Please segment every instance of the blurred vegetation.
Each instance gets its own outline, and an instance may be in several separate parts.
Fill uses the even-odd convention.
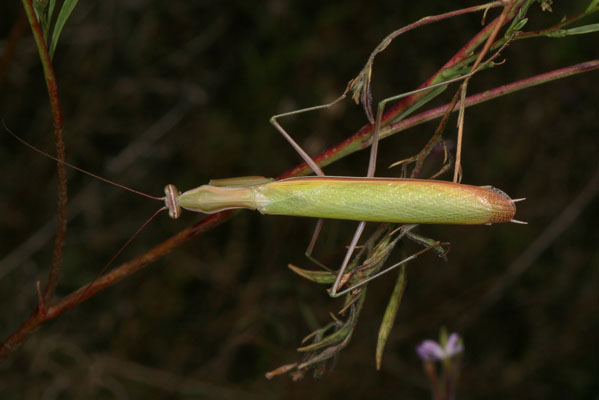
[[[372,284],[355,334],[334,368],[319,380],[264,379],[264,372],[299,358],[295,350],[303,336],[328,320],[341,302],[329,299],[322,287],[297,277],[285,265],[311,266],[303,255],[315,223],[311,220],[245,213],[49,323],[0,364],[1,398],[329,398],[333,397],[428,398],[427,382],[414,349],[419,340],[436,337],[441,325],[461,333],[466,344],[458,398],[594,398],[598,390],[598,209],[595,183],[593,200],[575,209],[564,230],[542,242],[541,251],[517,265],[538,237],[556,228],[551,225],[597,175],[599,111],[596,71],[529,89],[467,110],[463,162],[465,183],[495,186],[527,201],[519,204],[518,218],[529,222],[528,226],[500,225],[477,227],[422,226],[421,234],[453,243],[448,263],[426,254],[408,266],[408,285],[379,372],[374,369],[376,334],[394,279],[383,278]],[[267,122],[272,114],[333,100],[358,72],[373,49],[387,33],[422,17],[472,5],[464,1],[395,2],[177,1],[81,1],[65,26],[53,59],[64,113],[68,161],[134,188],[159,195],[167,182],[186,190],[216,178],[249,175],[277,176],[301,160]],[[0,143],[0,229],[0,290],[3,307],[0,332],[3,339],[23,322],[36,305],[35,281],[46,279],[53,239],[52,219],[56,208],[55,164],[4,135]],[[71,216],[59,297],[94,278],[113,253],[159,205],[70,170]],[[16,42],[14,53],[0,69],[0,115],[13,131],[44,149],[52,149],[51,122],[40,62],[27,24],[14,28],[22,12],[20,2],[10,2],[0,14],[1,48]],[[372,78],[376,100],[415,88],[480,29],[480,13],[422,28],[396,40],[376,61]],[[514,43],[504,52],[505,66],[478,74],[470,84],[470,94],[596,57],[597,33],[560,39],[537,38]],[[282,121],[311,155],[335,144],[367,122],[362,110],[348,101],[333,110]],[[393,176],[384,166],[419,151],[434,129],[434,121],[383,141],[378,174]],[[325,264],[338,265],[356,223],[327,221],[315,253]],[[160,217],[119,258],[125,261],[203,217],[188,212],[179,222]],[[551,14],[534,7],[527,29],[539,29],[584,9],[586,1],[556,1]],[[364,151],[324,170],[331,175],[364,175],[368,156]],[[13,252],[25,243],[36,251]]]

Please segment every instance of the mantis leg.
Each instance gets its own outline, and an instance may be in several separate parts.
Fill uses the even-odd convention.
[[[355,232],[340,269],[337,274],[335,282],[329,292],[330,297],[336,297],[340,294],[337,291],[342,278],[364,229],[366,222],[362,220],[359,224]],[[374,130],[372,138],[370,156],[367,177],[369,178],[374,176],[376,168],[376,160],[378,152],[379,131],[384,107],[379,106],[377,110],[377,117],[375,123]]]
[[[296,151],[304,161],[313,171],[317,176],[326,176],[322,170],[318,165],[278,122],[279,118],[295,115],[318,110],[330,108],[339,102],[345,99],[348,91],[347,87],[341,96],[329,103],[275,115],[270,118],[270,122],[277,130],[288,142]],[[311,259],[314,260],[311,256],[314,247],[317,240],[323,224],[323,219],[319,219],[316,226],[310,243],[306,251],[306,256]],[[321,266],[323,265],[317,262]]]
[[[347,92],[347,88],[344,93],[332,102],[325,104],[306,108],[285,113],[275,115],[270,118],[270,122],[297,152],[306,163],[314,172],[317,176],[326,176],[322,170],[316,163],[290,135],[285,130],[279,123],[277,120],[280,118],[304,113],[324,109],[328,109],[344,99],[345,99]]]
[[[379,272],[348,288],[342,290],[334,294],[330,292],[331,297],[338,297],[348,293],[355,289],[356,289],[377,278],[416,258],[420,255],[430,250],[435,249],[439,246],[444,245],[440,242],[434,242],[434,243],[419,251],[409,256],[395,264]]]

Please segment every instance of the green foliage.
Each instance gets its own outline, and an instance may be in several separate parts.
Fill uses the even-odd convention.
[[[78,0],[65,0],[59,13],[56,22],[55,26],[53,30],[52,37],[49,49],[50,56],[53,57],[54,52],[56,48],[60,35],[65,24],[78,2]],[[53,4],[55,0],[51,0],[52,5],[49,10],[50,12],[49,14],[50,16],[53,9]]]
[[[57,17],[53,29],[51,29],[51,23],[54,17],[54,11],[56,4],[56,0],[34,0],[33,4],[36,17],[40,23],[44,39],[48,46],[48,36],[50,29],[52,33],[48,48],[50,58],[53,58],[54,53],[64,26],[78,2],[78,0],[64,0]]]

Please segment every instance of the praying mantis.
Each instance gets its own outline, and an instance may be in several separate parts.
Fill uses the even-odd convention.
[[[328,292],[331,297],[337,297],[347,293],[384,274],[413,258],[409,257],[403,261],[375,274],[348,288],[341,290],[343,276],[364,230],[366,222],[384,222],[410,224],[451,224],[472,225],[510,222],[520,224],[526,224],[514,218],[516,211],[515,203],[524,199],[511,199],[505,192],[490,186],[478,187],[452,182],[430,180],[391,178],[374,178],[382,118],[386,104],[416,93],[426,92],[420,104],[425,103],[445,89],[451,83],[468,79],[481,68],[477,65],[468,73],[409,92],[387,98],[379,102],[375,120],[369,105],[363,104],[367,116],[374,128],[370,146],[370,158],[366,177],[327,177],[319,166],[278,122],[280,118],[329,108],[346,98],[347,94],[354,90],[354,100],[361,87],[368,87],[373,59],[394,37],[392,32],[372,53],[367,64],[358,76],[349,82],[344,92],[334,102],[275,115],[269,121],[294,149],[317,176],[290,178],[278,181],[257,176],[215,180],[206,185],[181,193],[173,184],[165,186],[164,208],[174,220],[180,217],[181,208],[209,214],[231,209],[244,208],[257,210],[263,214],[282,215],[320,218],[306,253],[309,258],[325,218],[360,221],[334,282]],[[431,141],[438,141],[449,111],[454,106],[453,102]],[[506,43],[494,55],[480,65],[488,64],[500,54]],[[437,244],[427,246],[427,250],[434,248]]]
[[[388,98],[379,103],[376,118],[367,111],[367,116],[374,127],[371,142],[370,160],[366,177],[327,177],[321,169],[278,123],[279,118],[330,107],[343,99],[350,90],[356,91],[354,86],[369,85],[373,57],[385,49],[390,41],[403,30],[399,30],[386,37],[372,54],[367,65],[360,76],[350,83],[343,94],[332,103],[303,109],[273,116],[270,121],[298,153],[317,176],[300,178],[292,178],[277,182],[273,182],[261,177],[238,178],[214,181],[207,185],[181,193],[172,185],[167,185],[164,198],[145,196],[165,201],[165,207],[161,210],[168,210],[171,218],[179,218],[181,208],[208,213],[212,213],[233,208],[252,208],[266,214],[345,219],[360,221],[336,280],[329,293],[333,296],[341,295],[352,288],[339,292],[341,278],[358,243],[366,221],[420,224],[487,224],[501,222],[520,222],[513,218],[515,214],[515,201],[504,193],[491,187],[476,187],[447,182],[374,177],[384,104],[418,92],[427,92],[423,102],[433,97],[453,82],[470,78],[479,68],[475,66],[470,73],[450,79],[398,96]],[[321,219],[308,249],[310,254],[322,223]],[[391,268],[380,273],[388,272]]]
[[[298,110],[273,116],[270,121],[302,158],[316,175],[277,180],[255,176],[213,180],[208,184],[181,193],[173,184],[166,185],[163,198],[148,195],[100,177],[66,162],[63,164],[106,182],[154,199],[163,200],[166,205],[158,211],[167,210],[170,218],[177,219],[181,216],[181,209],[210,214],[232,209],[243,208],[257,210],[263,214],[320,218],[307,252],[309,256],[322,226],[323,219],[339,219],[360,221],[333,285],[329,291],[330,297],[339,297],[400,265],[396,264],[353,286],[340,291],[341,280],[363,232],[366,222],[384,222],[410,224],[441,224],[474,225],[510,222],[520,224],[525,223],[514,219],[516,211],[515,203],[525,199],[512,199],[504,192],[491,186],[475,186],[436,180],[374,177],[377,156],[381,116],[387,99],[380,102],[371,147],[367,177],[349,177],[327,176],[323,171],[280,124],[277,120],[283,117],[330,107],[345,97],[347,91],[332,103]],[[451,82],[463,79],[473,73],[398,96],[392,99],[446,85]],[[36,148],[17,136],[9,130],[10,134],[29,147],[58,162],[54,157]]]
[[[312,187],[327,188],[331,188],[338,183],[342,182],[346,182],[351,180],[353,182],[348,182],[348,186],[346,186],[346,190],[351,188],[350,183],[353,187],[357,187],[359,185],[365,186],[367,179],[374,181],[375,177],[374,176],[371,178],[351,178],[345,177],[341,179],[336,179],[333,177],[323,177],[297,178],[286,180],[285,182],[277,183],[277,185],[288,184],[299,184],[303,182],[304,185],[312,185]],[[266,186],[266,185],[270,185],[271,181],[264,179],[263,181],[261,178],[254,180],[246,178],[245,179],[237,180],[213,181],[207,186],[211,186],[215,192],[217,188],[222,192],[227,192],[227,193],[235,191],[242,192],[255,191]],[[169,196],[165,196],[165,200],[170,199],[169,203],[173,205],[168,209],[174,214],[178,210],[177,206],[182,207],[182,205],[189,206],[183,208],[192,209],[199,204],[194,204],[193,197],[201,190],[197,189],[194,189],[180,193],[173,186],[168,192]],[[421,199],[427,199],[435,196],[429,196],[435,193],[439,193],[439,190],[432,189],[429,193],[423,195],[418,202],[421,209],[434,210],[439,212],[439,215],[431,216],[432,220],[427,221],[420,219],[409,220],[405,219],[406,214],[393,221],[400,222],[406,222],[411,221],[415,223],[418,222],[425,223],[423,222],[436,223],[446,223],[447,213],[437,208],[432,208],[436,206],[433,204],[422,204]],[[342,208],[343,204],[333,204],[333,213],[329,210],[322,211],[322,214],[314,214],[310,216],[315,218],[326,217],[331,217],[349,219],[353,218],[359,221],[366,218],[364,214],[356,216],[352,216],[346,215],[335,216],[334,212],[340,210],[340,209],[344,211],[349,210],[349,208]],[[412,193],[418,189],[424,189],[429,187],[436,183],[432,181],[424,181],[420,182],[416,181],[405,181],[406,185],[401,189],[406,189],[401,192],[407,194]],[[468,187],[465,185],[456,186],[452,185],[444,185],[448,187],[456,188],[464,191],[462,192],[455,191],[454,195],[448,195],[447,200],[443,203],[451,207],[454,200],[458,198],[463,199],[466,194],[470,192]],[[476,223],[483,223],[483,221],[489,221],[483,217],[495,214],[494,203],[491,203],[485,210],[483,207],[483,212],[488,212],[482,217],[480,222]],[[466,205],[473,203],[472,199],[485,199],[489,192],[482,190],[479,195],[473,194],[474,197],[469,201],[466,200]],[[336,292],[337,295],[342,291],[344,287],[348,287],[350,285],[344,284],[341,280],[336,286],[336,290],[332,290],[328,293]],[[361,198],[366,198],[371,197],[367,200],[374,202],[375,199],[372,190],[364,189],[366,196],[362,195]],[[507,203],[508,207],[506,207],[508,211],[505,215],[509,218],[514,209],[514,205]],[[383,183],[387,184],[394,183],[400,184],[400,180],[395,180],[391,183],[390,180],[383,182],[383,178],[376,178],[379,182],[376,183]],[[387,220],[390,221],[392,219],[387,216],[390,214],[386,213],[387,217],[377,218],[373,218],[372,220],[383,221]],[[262,242],[257,245],[265,244],[269,244],[271,248],[275,246],[263,239],[258,239]],[[398,210],[399,211],[405,211],[405,207],[391,207],[392,211]],[[333,195],[329,195],[327,196],[329,200],[338,200],[334,192]],[[356,239],[354,249],[358,248],[358,244],[364,240]],[[362,204],[361,209],[369,211],[368,208],[368,204]],[[225,202],[224,206],[221,203],[221,206],[226,208],[233,206],[237,206],[233,203],[231,206],[230,202],[227,206]],[[497,198],[501,201],[506,200],[506,197],[501,195]],[[226,294],[231,297],[235,296],[237,294],[230,292]],[[193,187],[193,184],[189,185],[178,185],[181,186],[186,186],[185,189]],[[116,206],[115,202],[106,202],[104,198],[104,203],[108,204],[112,203],[112,206]],[[401,204],[405,206],[408,199],[403,199]],[[385,276],[385,281],[392,278],[390,273],[389,275]],[[220,176],[232,176],[237,174],[233,173],[231,174],[224,174]],[[460,221],[464,221],[463,215],[456,220]],[[70,265],[77,265],[71,261],[73,260],[68,260]],[[295,212],[296,208],[294,207],[287,207]],[[264,170],[256,170],[255,172],[259,174]],[[351,191],[348,195],[351,197],[355,194]],[[242,217],[247,217],[251,213],[243,213],[246,214]],[[382,132],[378,129],[375,133],[379,134]],[[377,188],[385,188],[382,185],[378,185]],[[121,210],[125,210],[125,207],[117,207]],[[383,204],[394,204],[384,201]],[[413,212],[406,215],[408,216],[413,216]],[[218,212],[215,210],[206,210],[212,212]],[[336,270],[339,266],[339,264],[335,264]],[[360,175],[360,171],[354,174],[356,175]],[[279,267],[285,264],[281,265],[281,263],[277,263]],[[486,183],[488,182],[480,181],[480,183]],[[351,271],[351,264],[348,269]],[[274,183],[270,187],[275,187]],[[508,230],[516,230],[514,229],[508,228]],[[377,175],[386,175],[380,173]],[[503,188],[502,184],[498,186]],[[175,225],[174,223],[170,223],[170,225]],[[262,271],[261,273],[262,277],[264,276]],[[243,172],[239,174],[247,173],[248,172]],[[440,189],[441,185],[436,188]],[[266,114],[265,116],[273,113],[272,111],[270,114]],[[330,170],[326,172],[330,174]],[[274,222],[274,218],[270,219]],[[396,196],[392,196],[396,199],[397,200]],[[416,200],[411,201],[416,203]],[[205,205],[205,201],[204,203],[199,203]],[[325,204],[332,204],[329,202]],[[204,181],[203,178],[200,182]],[[253,171],[249,173],[255,173]],[[489,182],[493,182],[491,179]],[[269,210],[263,210],[265,212]],[[306,243],[308,238],[306,237]],[[337,275],[341,277],[341,274]],[[314,172],[318,175],[316,171]],[[269,174],[268,176],[273,176]],[[326,180],[328,182],[323,182]],[[379,162],[379,166],[381,165]],[[427,198],[427,194],[429,195]],[[497,233],[495,229],[495,233]],[[302,241],[301,239],[298,241]],[[345,248],[343,251],[345,252]],[[284,214],[283,212],[280,213]]]
[[[470,225],[512,222],[519,224],[526,224],[514,218],[516,211],[515,203],[525,199],[512,199],[504,192],[491,186],[478,187],[456,183],[433,180],[393,178],[374,178],[376,165],[381,119],[386,103],[411,94],[438,88],[444,88],[449,83],[468,78],[474,71],[466,75],[380,101],[372,139],[367,177],[344,177],[326,176],[322,170],[281,125],[277,119],[288,116],[330,107],[344,99],[352,85],[352,81],[341,96],[331,103],[302,109],[273,116],[270,121],[317,176],[289,178],[277,181],[258,176],[213,180],[208,184],[181,193],[173,184],[165,186],[164,208],[174,220],[180,217],[182,208],[192,211],[211,214],[231,209],[243,208],[257,210],[263,214],[282,215],[320,218],[306,254],[310,256],[324,218],[360,221],[333,285],[328,292],[331,297],[339,297],[402,264],[396,264],[353,286],[339,291],[342,278],[367,222],[384,222],[410,224],[449,224]]]
[[[165,185],[165,197],[152,196],[98,176],[46,153],[25,141],[7,129],[10,134],[30,148],[52,159],[93,177],[149,198],[164,201],[165,205],[157,213],[166,210],[172,219],[180,218],[182,209],[208,214],[243,208],[257,210],[263,214],[319,218],[318,223],[306,254],[310,257],[324,219],[338,219],[360,221],[333,285],[328,292],[331,297],[338,297],[353,290],[401,265],[396,264],[348,288],[340,290],[342,278],[364,230],[366,222],[383,222],[409,224],[442,224],[475,225],[511,222],[521,224],[526,224],[514,218],[516,211],[515,203],[525,199],[512,199],[504,192],[491,186],[475,186],[436,180],[374,177],[376,166],[381,120],[386,103],[416,93],[438,88],[444,89],[448,84],[471,77],[476,70],[468,74],[423,88],[385,99],[380,102],[371,143],[368,169],[366,177],[326,176],[323,171],[279,123],[280,118],[331,107],[345,98],[351,87],[352,81],[342,95],[330,103],[271,116],[270,122],[295,150],[316,175],[276,180],[259,176],[252,176],[213,180],[208,184],[181,193],[173,184]]]

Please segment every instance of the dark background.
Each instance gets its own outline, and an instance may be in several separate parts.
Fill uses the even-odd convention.
[[[517,218],[530,223],[524,226],[510,224],[478,227],[426,226],[421,234],[453,243],[447,264],[429,254],[410,264],[407,289],[379,373],[374,364],[376,334],[395,277],[389,275],[373,283],[353,339],[325,378],[294,383],[286,376],[267,381],[263,373],[301,357],[295,351],[302,337],[328,321],[341,304],[328,298],[323,287],[305,281],[286,268],[287,263],[313,267],[303,255],[315,222],[307,219],[264,216],[247,211],[42,327],[21,347],[0,364],[0,391],[2,399],[135,398],[330,398],[334,396],[392,398],[429,398],[427,383],[414,349],[421,340],[437,337],[441,325],[464,336],[465,348],[459,398],[594,398],[598,388],[598,268],[597,145],[599,92],[596,71],[535,87],[467,110],[464,149],[464,183],[497,186],[514,197],[527,197],[518,207]],[[374,47],[391,31],[426,16],[472,5],[469,1],[396,2],[177,1],[110,1],[80,2],[64,30],[54,61],[63,108],[68,161],[113,180],[159,196],[166,182],[187,190],[215,178],[249,175],[277,176],[301,161],[268,122],[270,115],[333,100],[359,71]],[[36,304],[35,281],[46,279],[53,243],[52,219],[56,208],[55,164],[5,135],[0,136],[0,334],[3,339],[25,320]],[[70,220],[63,272],[57,293],[59,297],[94,279],[111,256],[159,204],[69,170]],[[480,13],[422,28],[396,40],[375,62],[373,81],[376,100],[416,88],[480,29]],[[39,59],[27,25],[0,79],[0,116],[12,130],[43,149],[54,152],[48,100]],[[505,51],[506,65],[477,75],[470,86],[472,93],[597,57],[597,34],[556,39],[540,38],[515,42]],[[362,110],[349,101],[329,112],[319,112],[282,121],[308,151],[313,155],[351,135],[367,121]],[[433,132],[436,123],[428,123],[383,141],[378,173],[395,177],[399,170],[385,171],[384,166],[415,153]],[[160,215],[118,259],[122,263],[204,217],[187,212],[178,222]],[[327,264],[338,265],[356,223],[328,222],[317,245],[316,255]],[[533,5],[528,30],[546,27],[587,7],[584,1],[556,1],[552,15]],[[364,175],[368,152],[360,152],[324,170],[333,175]],[[5,39],[20,13],[20,1],[3,5],[0,15],[0,37]],[[591,197],[575,202],[584,188]],[[455,138],[455,116],[447,134]],[[554,225],[568,206],[572,212]],[[433,104],[445,103],[451,91]]]

